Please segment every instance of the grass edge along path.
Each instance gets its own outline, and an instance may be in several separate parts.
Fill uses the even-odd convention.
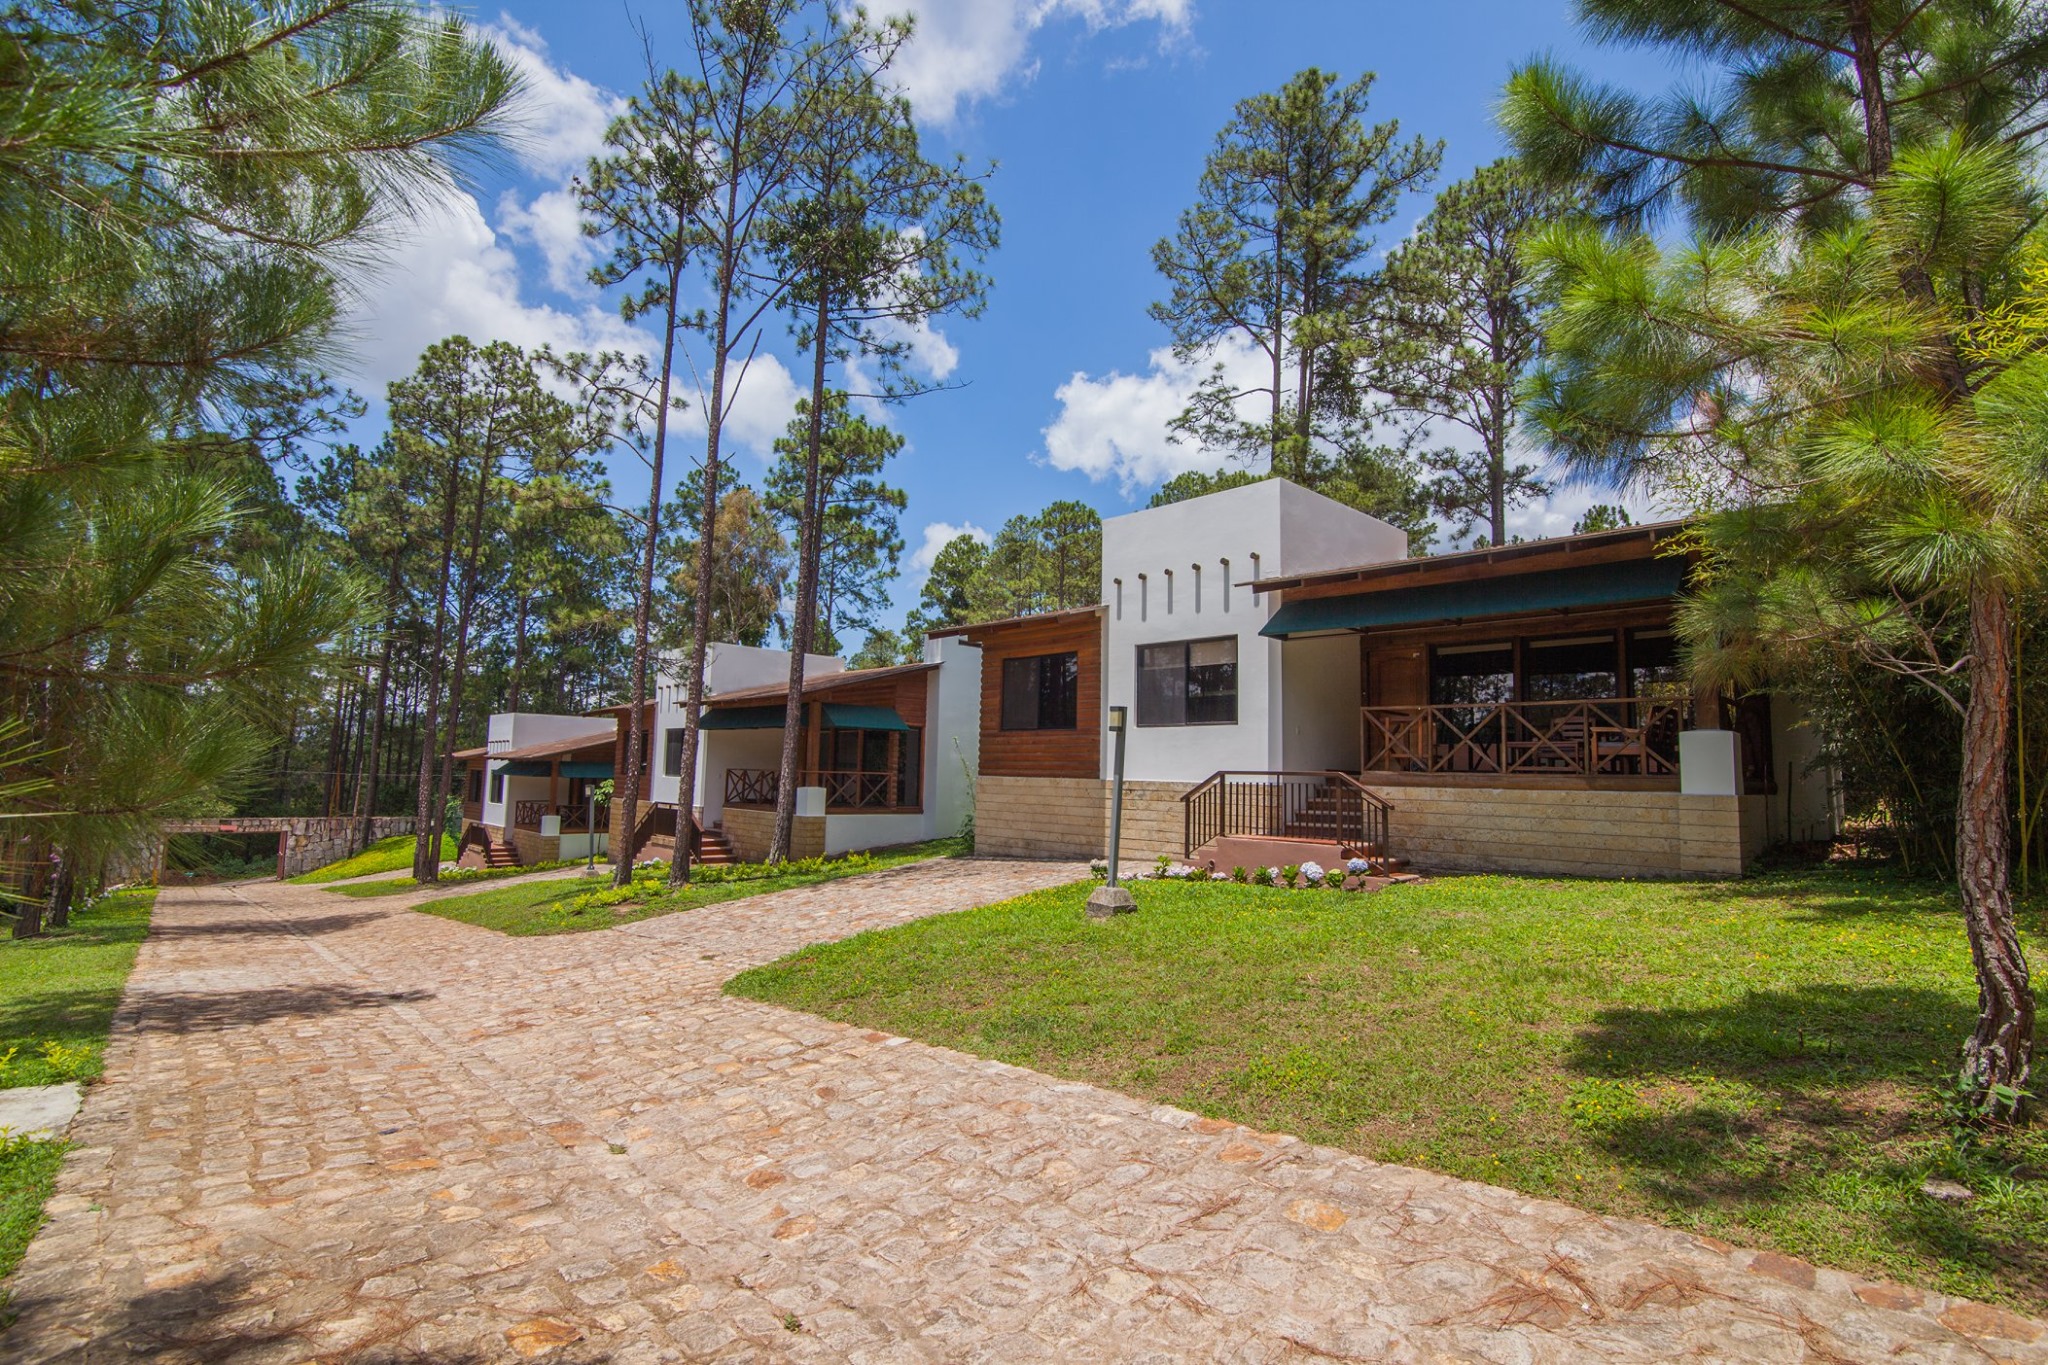
[[[1098,924],[1084,919],[1085,883],[813,946],[733,978],[729,993],[913,1038],[1329,1146],[1960,1295],[2048,1312],[2048,1121],[2018,1133],[1982,1134],[1953,1126],[1939,1092],[1976,1010],[1968,947],[1949,891],[1880,874],[1826,871],[1769,875],[1738,883],[1611,882],[1499,877],[1447,878],[1366,895],[1159,882],[1137,884],[1139,913]],[[1963,1204],[1938,1203],[1920,1189],[1930,1177],[1957,1180],[1976,1194]],[[2041,961],[2043,937],[2029,932],[2027,950]]]
[[[28,941],[0,940],[0,1059],[0,1089],[74,1081],[91,1082],[102,1073],[108,1032],[154,908],[156,888],[139,888],[115,893],[73,913],[71,926]],[[12,1320],[5,1285],[43,1221],[42,1209],[54,1187],[67,1141],[0,1137],[0,1330]]]
[[[473,884],[493,882],[583,866],[584,859],[568,859],[498,868],[461,869],[443,873],[433,883],[419,883],[406,876],[325,886],[327,893],[355,899],[370,899],[427,892],[456,891]],[[602,869],[609,866],[600,861],[597,866]]]
[[[318,885],[354,877],[411,869],[415,840],[414,835],[401,834],[374,841],[368,848],[352,856],[285,880],[291,885]],[[442,840],[442,862],[453,862],[458,856],[455,839],[444,834]]]
[[[777,868],[756,864],[699,868],[688,886],[672,892],[666,885],[667,866],[657,863],[643,864],[628,887],[612,889],[607,876],[538,879],[465,895],[437,895],[414,906],[419,911],[517,936],[591,931],[692,910],[710,905],[887,870],[937,858],[960,856],[967,851],[964,839],[952,838],[828,858],[803,859]]]

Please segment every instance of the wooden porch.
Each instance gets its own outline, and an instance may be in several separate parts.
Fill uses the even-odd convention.
[[[1691,698],[1593,697],[1568,700],[1364,706],[1359,720],[1362,773],[1370,780],[1554,780],[1561,784],[1675,790],[1678,784],[1678,735],[1692,724],[1694,706]]]
[[[907,790],[900,764],[882,770],[800,770],[798,787],[817,787],[825,790],[827,814],[917,814],[923,810],[914,790]],[[772,769],[727,769],[723,782],[723,805],[738,808],[774,808],[779,794],[779,771]]]

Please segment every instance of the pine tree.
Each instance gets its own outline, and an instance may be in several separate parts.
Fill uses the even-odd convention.
[[[844,392],[828,391],[819,465],[817,515],[818,566],[813,652],[840,653],[842,629],[868,629],[888,604],[887,585],[896,577],[904,543],[898,531],[898,517],[908,501],[904,493],[880,479],[887,464],[904,445],[901,435],[850,413]],[[802,398],[787,433],[774,443],[777,456],[766,485],[766,503],[785,527],[801,530],[808,470],[809,402]]]

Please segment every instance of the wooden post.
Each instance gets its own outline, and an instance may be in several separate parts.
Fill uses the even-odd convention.
[[[900,805],[900,781],[902,732],[893,731],[889,733],[887,756],[888,773],[886,787],[886,804],[892,809]]]
[[[804,706],[804,719],[805,733],[803,737],[804,773],[799,774],[799,786],[804,785],[803,778],[805,772],[815,779],[821,768],[820,759],[822,704],[818,702],[810,702]]]

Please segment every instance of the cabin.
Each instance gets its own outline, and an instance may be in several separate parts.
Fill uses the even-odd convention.
[[[667,651],[656,659],[651,697],[642,706],[644,746],[633,830],[624,829],[624,803],[597,801],[599,786],[629,772],[630,702],[600,709],[587,716],[493,715],[487,745],[456,754],[465,771],[462,849],[466,864],[504,866],[599,855],[629,838],[635,861],[673,858],[679,833],[690,837],[693,859],[711,863],[763,860],[771,844],[788,695],[789,652],[717,642],[708,647],[692,810],[686,820],[680,802],[687,697],[685,656]],[[808,655],[800,707],[799,766],[791,856],[807,857],[925,841],[958,833],[971,813],[981,656],[956,641],[934,641],[920,663],[854,671],[838,656]]]
[[[1110,777],[1109,707],[1127,715],[1122,853],[1231,866],[1361,856],[1391,867],[1609,876],[1737,876],[1769,842],[1829,837],[1838,825],[1831,784],[1803,718],[1780,696],[1697,692],[1680,666],[1672,612],[1693,566],[1676,522],[1413,559],[1399,529],[1281,479],[1104,520],[1102,601],[1093,607],[935,631],[982,653],[976,846],[988,855],[1098,857],[1106,852]]]

